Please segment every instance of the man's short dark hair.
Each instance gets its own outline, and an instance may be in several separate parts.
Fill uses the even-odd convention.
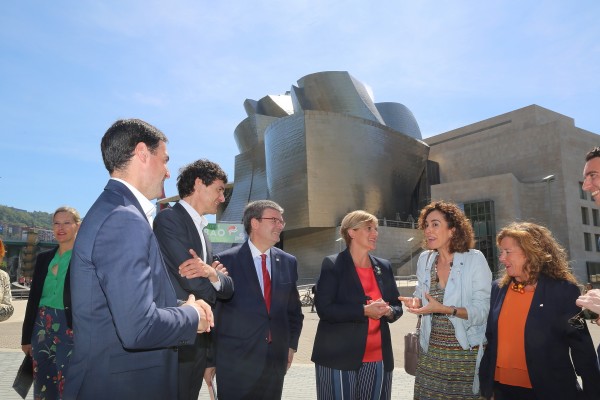
[[[218,164],[205,159],[201,159],[186,165],[179,170],[179,175],[177,178],[177,186],[179,197],[183,199],[193,193],[196,178],[200,178],[205,186],[209,186],[216,180],[221,180],[225,183],[227,183],[227,175]]]
[[[595,147],[587,153],[585,160],[586,162],[594,158],[599,157],[600,157],[600,147]]]
[[[101,149],[104,165],[111,175],[114,171],[126,169],[132,157],[136,146],[141,142],[145,143],[151,153],[154,154],[161,141],[167,143],[168,139],[159,129],[140,119],[122,119],[115,122],[105,133],[101,141]]]
[[[252,231],[251,220],[261,218],[265,209],[273,209],[283,214],[284,209],[275,202],[268,200],[258,200],[248,204],[244,209],[243,218],[243,222],[246,233],[249,235]]]

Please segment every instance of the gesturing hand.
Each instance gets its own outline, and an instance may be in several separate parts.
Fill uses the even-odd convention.
[[[428,304],[424,306],[421,305],[421,301],[417,298],[399,297],[399,298],[406,306],[408,311],[414,314],[446,313],[448,308],[439,302],[428,293],[425,293],[425,296],[428,301]]]
[[[410,313],[410,311],[421,307],[421,301],[419,298],[415,297],[405,297],[401,296],[397,298],[403,303],[403,304],[407,309]]]

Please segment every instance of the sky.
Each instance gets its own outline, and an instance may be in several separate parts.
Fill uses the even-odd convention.
[[[321,71],[346,71],[372,89],[375,101],[404,103],[413,113],[425,138],[534,104],[574,118],[577,127],[600,134],[600,23],[600,3],[596,0],[563,1],[379,0],[346,0],[224,1],[182,0],[56,1],[2,1],[0,10],[0,205],[51,213],[61,205],[74,206],[84,216],[109,179],[100,154],[100,138],[114,121],[121,118],[142,118],[167,134],[171,177],[165,184],[166,196],[176,195],[176,179],[178,168],[201,157],[219,163],[234,182],[234,161],[238,151],[233,132],[246,115],[243,100],[285,93],[304,76]]]

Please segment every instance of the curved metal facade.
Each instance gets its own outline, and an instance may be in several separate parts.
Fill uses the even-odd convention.
[[[374,103],[367,87],[344,71],[309,74],[301,79],[285,95],[267,96],[259,100],[245,100],[244,107],[249,116],[235,128],[235,137],[240,153],[236,158],[235,181],[232,196],[220,219],[227,221],[240,221],[244,207],[249,201],[266,198],[274,200],[285,208],[286,226],[286,237],[298,238],[305,232],[338,226],[343,216],[350,210],[364,209],[382,218],[394,219],[397,213],[406,213],[414,202],[414,195],[425,168],[429,147],[422,140],[418,124],[409,109],[398,103]]]

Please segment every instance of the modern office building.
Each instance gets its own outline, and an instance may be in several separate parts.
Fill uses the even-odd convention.
[[[376,254],[392,261],[400,274],[413,274],[422,236],[413,224],[420,208],[431,200],[444,199],[461,204],[474,225],[478,248],[484,252],[493,270],[497,270],[495,235],[501,227],[514,220],[534,221],[550,227],[569,252],[575,274],[581,282],[590,281],[600,283],[600,250],[597,246],[600,230],[599,210],[580,188],[585,153],[600,142],[599,135],[576,127],[573,119],[535,105],[530,106],[431,137],[423,140],[416,120],[408,108],[398,103],[374,103],[367,87],[346,72],[320,72],[303,77],[283,95],[265,97],[259,100],[245,100],[244,106],[248,116],[234,131],[240,153],[236,158],[233,190],[218,217],[219,221],[240,222],[244,205],[253,200],[269,198],[284,206],[287,223],[280,246],[298,257],[301,278],[311,281],[317,277],[323,257],[341,250],[345,246],[339,239],[339,225],[346,212],[363,208],[380,218],[380,238]]]
[[[568,250],[574,272],[581,282],[591,281],[600,283],[600,249],[597,244],[600,237],[600,212],[588,194],[581,190],[585,154],[593,147],[600,145],[600,136],[576,127],[573,119],[536,105],[523,108],[425,139],[430,148],[429,159],[439,165],[440,184],[430,186],[432,199],[444,199],[464,204],[465,211],[474,224],[479,246],[494,261],[496,255],[495,234],[502,227],[515,220],[537,222],[551,229],[562,245]]]

